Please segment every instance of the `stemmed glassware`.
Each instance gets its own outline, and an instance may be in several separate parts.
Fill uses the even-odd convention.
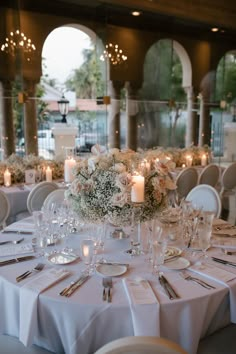
[[[199,245],[203,253],[203,257],[205,260],[208,256],[207,255],[207,249],[209,248],[211,239],[212,231],[212,225],[214,217],[214,213],[210,211],[203,211],[202,210],[200,219],[197,230],[198,235]]]

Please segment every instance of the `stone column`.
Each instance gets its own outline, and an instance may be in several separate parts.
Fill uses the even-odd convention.
[[[115,81],[110,81],[109,84],[109,93],[111,97],[111,102],[109,106],[108,124],[109,128],[108,139],[108,147],[111,148],[116,148],[120,149],[120,91],[122,87],[122,86],[121,82]]]
[[[205,144],[209,145],[210,143],[210,117],[210,112],[209,107],[207,104],[208,100],[208,96],[203,95],[203,93],[201,93],[200,96],[200,107],[199,130],[198,146],[202,146]]]
[[[2,112],[2,139],[3,157],[5,158],[9,157],[12,153],[15,153],[15,135],[13,111],[12,87],[12,83],[9,80],[6,80],[2,81],[2,95],[3,99],[2,106],[3,107]]]
[[[128,82],[124,85],[127,91],[126,100],[126,116],[127,120],[126,133],[126,147],[135,151],[136,151],[137,147],[137,136],[138,132],[137,123],[138,108],[137,95],[137,88],[133,86],[130,82]]]
[[[37,132],[38,128],[37,123],[37,117],[36,98],[35,100],[36,92],[36,87],[37,83],[34,81],[28,80],[24,80],[24,89],[26,93],[27,97],[26,96],[26,101],[24,104],[24,127],[25,147],[25,151],[26,155],[29,154],[33,154],[38,155],[38,151]]]
[[[185,90],[187,94],[187,114],[186,131],[186,135],[185,144],[187,148],[193,144],[194,144],[195,138],[195,132],[196,126],[195,122],[196,118],[196,112],[192,109],[194,109],[195,96],[194,94],[193,87],[186,87]]]

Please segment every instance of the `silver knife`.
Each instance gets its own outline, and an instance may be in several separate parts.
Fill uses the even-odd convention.
[[[22,238],[18,240],[12,240],[2,241],[1,240],[0,245],[12,244],[16,244],[14,245],[18,244],[24,240],[24,238]]]
[[[81,280],[72,286],[68,292],[65,292],[67,293],[63,296],[70,297],[82,284],[86,281],[87,281],[90,276],[88,275],[84,276],[86,277],[81,278]]]
[[[59,295],[64,296],[65,296],[68,291],[75,285],[79,283],[84,277],[84,275],[81,275],[77,280],[73,281],[59,293]]]
[[[2,230],[1,233],[5,233],[18,234],[25,234],[32,235],[33,233],[33,231],[25,231],[21,230],[23,231],[12,230],[8,229],[10,230]]]
[[[236,267],[236,263],[228,261],[214,257],[212,257],[212,260],[219,263],[230,266],[235,267]]]
[[[0,261],[0,266],[2,266],[16,263],[24,261],[31,260],[35,258],[35,256],[23,256],[25,257],[20,257],[6,260],[4,261]]]
[[[161,277],[163,281],[163,282],[167,288],[169,292],[173,298],[174,299],[180,298],[179,297],[179,296],[168,281],[162,274]]]
[[[126,263],[112,262],[99,262],[96,264],[103,265],[109,265],[120,266],[124,266],[128,268],[129,266],[130,265]]]
[[[159,281],[161,285],[165,291],[170,300],[173,300],[174,299],[170,292],[169,291],[161,276],[159,276]]]

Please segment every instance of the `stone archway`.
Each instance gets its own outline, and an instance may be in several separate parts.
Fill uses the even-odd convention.
[[[75,136],[82,137],[78,135],[85,128],[86,137],[82,139],[77,139],[77,144],[87,148],[91,142],[86,139],[93,139],[94,134],[88,134],[88,129],[84,127],[90,123],[91,116],[93,115],[93,121],[91,129],[96,130],[96,124],[97,114],[81,112],[90,110],[97,111],[96,106],[97,88],[95,80],[90,80],[88,76],[80,80],[80,84],[84,82],[87,83],[82,91],[82,95],[78,94],[78,87],[82,86],[75,84],[81,75],[81,71],[78,75],[81,65],[84,65],[82,75],[87,72],[92,73],[94,69],[99,75],[100,83],[106,80],[106,75],[105,68],[100,74],[100,68],[104,67],[103,63],[99,61],[99,54],[103,48],[103,44],[94,31],[87,27],[79,24],[72,23],[55,28],[47,36],[42,47],[42,57],[49,58],[51,63],[53,58],[53,65],[59,63],[57,70],[49,70],[50,78],[53,78],[53,73],[57,74],[57,78],[61,81],[61,89],[56,90],[50,89],[52,99],[55,108],[52,107],[53,114],[51,117],[54,122],[52,126],[52,130],[55,137],[55,154],[62,154],[61,148],[57,149],[59,146],[56,141],[66,135],[66,127],[64,123],[63,129],[64,133],[62,134],[62,127],[59,128],[60,115],[59,117],[56,102],[60,99],[63,92],[70,103],[69,110],[69,119],[68,124],[73,125],[75,129],[73,135],[73,145],[60,144],[60,145],[75,147]],[[50,49],[50,44],[52,48],[55,41],[57,44],[58,40],[62,59],[59,58],[58,49],[58,44],[54,53]],[[71,78],[75,85],[70,86],[66,85],[66,81]],[[62,69],[67,69],[62,76],[58,70],[61,66]],[[87,50],[87,55],[83,56],[83,48]],[[74,55],[77,59],[70,61],[70,57]],[[70,55],[63,56],[63,49]],[[85,101],[78,101],[79,98],[88,99]],[[85,119],[85,115],[89,116],[90,118]],[[66,46],[68,40],[70,46]],[[89,67],[92,70],[84,70]],[[89,85],[93,88],[89,91]],[[99,88],[103,87],[102,83]],[[53,36],[55,33],[55,40]],[[95,66],[92,64],[96,62]],[[47,74],[47,67],[45,71]],[[66,65],[63,64],[67,61]],[[48,63],[46,60],[46,66]]]

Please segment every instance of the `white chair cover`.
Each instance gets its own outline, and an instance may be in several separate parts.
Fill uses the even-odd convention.
[[[10,204],[8,199],[6,195],[3,191],[0,191],[0,223],[1,227],[5,227],[6,220],[8,217],[10,213]]]
[[[213,211],[215,215],[216,218],[220,218],[219,217],[221,213],[221,200],[219,195],[216,189],[209,185],[205,184],[201,184],[193,188],[189,193],[186,198],[187,201],[191,201],[196,207],[202,208],[202,210],[207,211]]]
[[[41,210],[42,207],[45,199],[50,193],[58,188],[57,184],[53,182],[48,182],[44,181],[37,184],[31,191],[28,196],[27,201],[27,207],[31,215],[33,211],[37,210]]]
[[[135,336],[133,337],[126,337],[115,340],[105,345],[94,353],[95,354],[154,354],[187,354],[179,345],[169,340],[162,338],[157,337],[141,336]]]
[[[210,164],[206,166],[201,172],[198,179],[198,184],[207,184],[213,186],[211,187],[216,187],[220,177],[220,169],[218,165],[214,164]]]
[[[197,185],[198,178],[198,174],[197,170],[193,167],[188,167],[186,168],[180,172],[176,179],[177,191],[179,198],[183,198],[187,196],[190,191]]]
[[[62,203],[64,201],[65,197],[65,189],[59,188],[53,191],[49,194],[48,195],[44,201],[43,206],[43,207],[45,210],[49,210],[53,202],[54,203]]]

